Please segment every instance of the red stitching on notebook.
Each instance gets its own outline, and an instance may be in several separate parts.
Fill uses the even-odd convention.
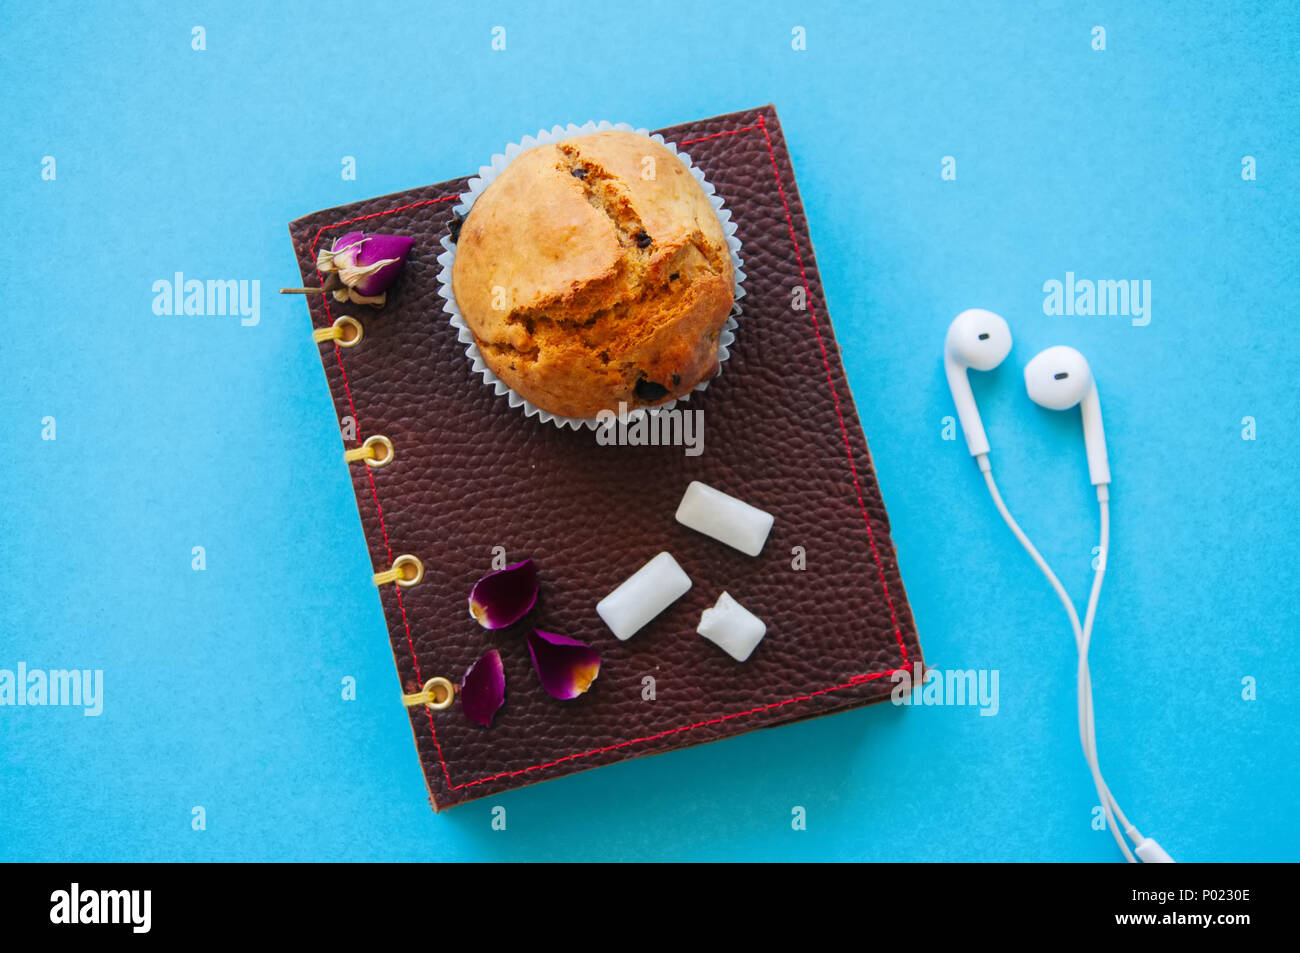
[[[420,206],[433,204],[456,199],[455,195],[437,199],[422,201],[324,226],[318,230],[311,247],[311,255],[314,261],[316,255],[316,249],[321,237],[326,230]],[[400,588],[395,588],[396,596],[418,683],[422,685],[424,681],[421,672],[402,598]],[[367,474],[381,529],[389,564],[392,564],[392,552],[373,474],[367,466]],[[350,412],[359,433],[360,425],[343,361],[341,350],[336,341],[335,348],[336,357],[344,385]],[[450,788],[451,783],[447,766],[436,733],[432,711],[426,707],[431,732],[445,781]],[[322,295],[328,323],[333,323],[328,295]]]
[[[654,734],[559,758],[552,761],[509,772],[504,772],[454,786],[453,791],[492,781],[554,766],[572,760],[617,749],[705,726],[719,723],[810,699],[814,697],[857,685],[890,675],[903,669],[893,669],[885,672],[855,677],[848,682],[781,701],[667,730]]]
[[[808,303],[808,308],[822,355],[828,386],[831,391],[852,474],[856,494],[868,533],[871,549],[877,565],[878,575],[889,607],[895,634],[901,651],[903,668],[907,666],[908,657],[892,598],[888,588],[870,520],[863,501],[857,472],[838,396],[838,392],[833,383],[825,346],[820,333],[819,324],[812,302],[812,296],[793,224],[790,208],[787,202],[770,137],[767,130],[764,118],[760,113],[758,124],[763,132],[781,200],[784,207],[790,234]]]
[[[453,785],[436,733],[432,712],[427,709],[431,732],[448,790],[456,790],[552,767],[563,763],[785,706],[891,675],[907,669],[908,655],[864,501],[837,390],[832,379],[827,352],[812,302],[812,295],[775,155],[764,117],[760,114],[756,123],[733,130],[729,130],[677,143],[682,146],[758,129],[762,130],[798,264],[825,370],[850,465],[857,500],[862,513],[878,575],[891,615],[891,619],[902,657],[902,665],[884,672],[855,675],[848,682],[769,704],[666,730],[657,733],[562,757],[554,760]],[[317,232],[311,247],[313,260],[321,237],[328,230],[409,209],[459,199],[457,195],[413,203],[322,226]],[[397,598],[417,680],[423,681],[400,591]],[[392,557],[373,474],[367,472],[389,561]],[[340,350],[336,343],[335,350],[353,420],[358,420]],[[328,296],[323,296],[327,318],[332,320]]]
[[[733,135],[760,127],[762,120],[760,116],[760,122],[743,127],[734,130],[724,131],[709,135],[676,143],[676,145],[683,146],[705,141],[716,138]]]

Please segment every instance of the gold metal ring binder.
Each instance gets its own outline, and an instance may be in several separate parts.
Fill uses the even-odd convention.
[[[384,435],[373,435],[365,440],[361,447],[346,450],[344,454],[344,460],[349,463],[364,461],[369,467],[376,468],[385,466],[392,461],[395,452],[392,442]]]
[[[319,343],[332,342],[341,347],[352,347],[361,342],[364,333],[364,329],[361,323],[354,317],[347,315],[340,315],[329,327],[313,330],[313,340]]]
[[[426,681],[421,691],[413,694],[403,694],[402,698],[403,704],[410,708],[422,704],[432,710],[437,711],[445,710],[451,706],[454,700],[456,692],[455,686],[446,678],[440,676],[436,676]]]
[[[373,580],[377,586],[393,583],[400,587],[406,588],[416,585],[424,578],[424,568],[422,563],[415,555],[403,554],[395,558],[390,569],[373,575]]]

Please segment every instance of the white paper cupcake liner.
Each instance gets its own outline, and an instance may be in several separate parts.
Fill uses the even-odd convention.
[[[454,212],[463,220],[484,190],[523,150],[577,136],[609,130],[629,131],[648,136],[665,147],[682,161],[704,190],[717,215],[729,248],[734,270],[734,302],[732,310],[719,336],[718,357],[720,374],[729,355],[742,310],[740,300],[745,293],[741,246],[731,214],[714,188],[686,154],[658,134],[651,135],[645,128],[634,128],[630,124],[592,121],[581,125],[555,126],[506,146],[503,152],[493,156],[489,165],[480,168],[477,176],[471,178]],[[475,372],[499,395],[505,395],[511,408],[522,408],[525,415],[561,427],[594,429],[601,424],[597,418],[576,418],[557,415],[538,407],[514,391],[488,367],[456,302],[452,285],[452,269],[457,248],[448,235],[442,239],[444,251],[437,259],[441,269],[437,278],[443,306]],[[630,411],[626,418],[631,419],[647,411],[653,414],[668,410],[690,398],[689,394],[659,405]],[[706,390],[710,380],[703,380],[692,391]]]

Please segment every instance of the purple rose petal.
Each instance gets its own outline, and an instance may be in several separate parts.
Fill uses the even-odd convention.
[[[498,650],[492,649],[467,669],[461,683],[460,694],[462,710],[470,721],[488,728],[496,713],[504,703],[505,687],[505,678],[502,660]]]
[[[601,661],[597,652],[580,641],[558,634],[535,630],[526,637],[536,672],[543,686],[548,693],[557,699],[566,700],[572,699],[586,692],[599,673]]]
[[[398,275],[413,244],[413,239],[407,236],[384,234],[367,235],[362,232],[350,232],[336,239],[332,246],[332,261],[343,283],[363,296],[376,296],[384,293]]]
[[[469,596],[469,613],[484,627],[490,629],[504,628],[518,621],[534,607],[538,593],[537,568],[531,559],[525,559],[482,577],[473,587]]]

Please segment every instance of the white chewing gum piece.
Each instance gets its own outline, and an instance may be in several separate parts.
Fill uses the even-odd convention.
[[[679,523],[720,541],[750,556],[759,556],[774,523],[774,517],[768,513],[699,481],[691,481],[676,511],[676,519]]]
[[[597,604],[596,611],[617,638],[625,641],[642,628],[691,588],[692,582],[669,552],[661,552],[650,560]]]
[[[765,623],[742,606],[724,590],[714,606],[703,611],[697,629],[697,633],[717,645],[739,662],[745,662],[765,635],[766,629]]]

